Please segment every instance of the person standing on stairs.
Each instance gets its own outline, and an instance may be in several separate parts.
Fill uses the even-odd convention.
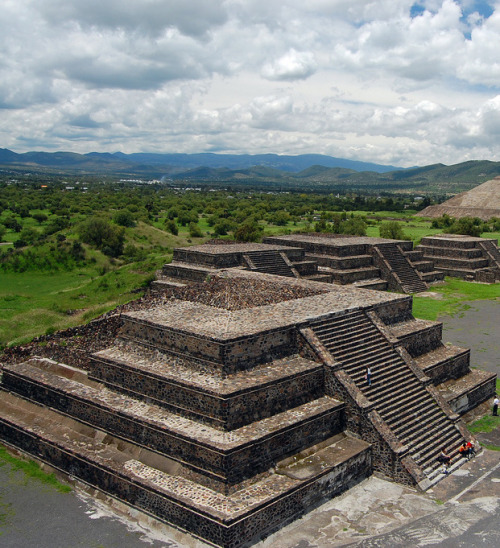
[[[365,375],[365,379],[367,382],[368,386],[371,386],[371,371],[370,367],[368,367],[367,366]]]

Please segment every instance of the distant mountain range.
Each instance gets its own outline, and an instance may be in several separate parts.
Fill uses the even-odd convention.
[[[201,184],[251,186],[267,188],[316,189],[383,190],[446,194],[455,194],[469,189],[500,174],[500,163],[487,161],[471,161],[449,166],[438,164],[406,169],[398,167],[343,159],[322,155],[309,154],[296,156],[271,154],[251,155],[238,155],[203,153],[198,154],[112,153],[97,153],[79,154],[68,152],[28,152],[19,154],[7,149],[0,149],[0,173],[35,173],[49,175],[71,176],[96,175],[126,178],[159,179],[177,184]]]
[[[120,152],[112,153],[103,153],[93,152],[86,154],[79,154],[67,152],[30,152],[18,154],[8,149],[0,149],[0,164],[37,165],[48,167],[60,167],[86,170],[115,169],[119,171],[124,169],[143,170],[146,166],[155,171],[171,173],[196,169],[201,167],[215,169],[222,168],[232,170],[247,169],[257,166],[261,166],[285,172],[296,173],[315,165],[331,168],[337,167],[358,171],[372,171],[378,173],[390,172],[401,168],[394,166],[342,159],[323,155],[310,154],[293,156],[289,155],[266,154],[256,155],[240,155],[205,153],[193,154],[167,154],[145,153],[124,154]]]

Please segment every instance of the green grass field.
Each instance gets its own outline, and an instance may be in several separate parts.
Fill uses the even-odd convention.
[[[134,290],[143,284],[150,278],[150,265],[144,271],[133,269],[127,266],[111,270],[100,275],[91,269],[69,272],[58,272],[47,274],[27,272],[21,273],[3,273],[0,277],[0,346],[4,347],[24,343],[39,335],[81,324],[117,306],[140,296]]]
[[[443,315],[453,315],[465,309],[468,305],[463,303],[468,301],[483,300],[500,300],[500,284],[484,284],[469,282],[455,278],[446,278],[444,285],[431,286],[429,291],[435,294],[436,298],[425,296],[414,295],[413,300],[413,313],[415,317],[423,319],[434,320]]]

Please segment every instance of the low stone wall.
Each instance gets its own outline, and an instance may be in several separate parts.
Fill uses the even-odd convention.
[[[460,354],[444,361],[437,363],[425,368],[424,371],[425,375],[431,378],[435,386],[450,379],[456,379],[461,377],[469,371],[470,361],[470,350],[467,349]]]
[[[303,260],[305,261],[295,262],[292,265],[298,273],[299,275],[304,276],[308,276],[316,274],[318,270],[318,265],[315,261],[311,261]]]
[[[206,280],[208,276],[210,276],[212,272],[208,267],[200,268],[199,267],[175,263],[164,264],[162,269],[162,273],[164,276],[196,282],[202,282]],[[214,275],[219,271],[213,270]]]
[[[477,239],[466,236],[448,235],[443,235],[440,237],[436,237],[428,236],[421,238],[421,245],[433,247],[451,248],[456,250],[461,249],[471,249],[477,247]]]
[[[383,303],[373,306],[373,310],[375,313],[382,321],[386,325],[392,325],[412,318],[412,296],[402,296],[400,300]]]
[[[468,270],[476,270],[482,268],[488,267],[489,262],[487,258],[482,258],[482,257],[466,259],[459,258],[443,257],[434,257],[434,264],[436,268],[446,269],[451,271],[455,269],[459,270],[463,269]]]
[[[241,252],[234,250],[234,252],[227,252],[227,247],[224,247],[224,251],[218,254],[201,252],[196,250],[192,250],[183,248],[175,248],[173,254],[173,261],[176,261],[193,265],[200,265],[215,268],[229,268],[239,266],[241,262]]]
[[[436,321],[436,323],[425,328],[399,337],[399,342],[403,348],[404,347],[413,358],[417,357],[426,352],[428,352],[437,348],[442,344],[442,323]]]

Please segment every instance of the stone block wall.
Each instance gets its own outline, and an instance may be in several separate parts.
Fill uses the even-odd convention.
[[[229,374],[242,370],[249,369],[260,363],[264,363],[280,357],[289,355],[297,352],[297,338],[294,326],[273,330],[265,330],[253,336],[243,337],[237,337],[228,341],[216,340],[207,336],[199,336],[139,320],[123,314],[123,326],[120,332],[122,338],[134,341],[144,342],[161,350],[202,359],[209,360],[214,368],[219,370],[224,374]]]
[[[484,382],[472,388],[467,390],[460,394],[456,394],[451,398],[447,400],[453,411],[461,415],[471,410],[492,397],[496,392],[496,377],[493,376]]]
[[[435,349],[442,345],[442,323],[436,322],[432,325],[430,325],[424,329],[409,333],[399,338],[399,341],[402,347],[406,349],[413,358],[419,356],[424,353]]]
[[[198,385],[190,384],[189,379],[177,382],[154,372],[135,368],[131,365],[107,359],[101,355],[91,357],[89,369],[92,377],[116,389],[140,397],[145,397],[181,416],[191,418],[219,429],[232,430],[261,419],[268,417],[324,395],[323,383],[324,373],[320,365],[291,378],[279,379],[248,389],[239,389],[235,381],[234,393],[220,394],[208,385],[205,390]]]
[[[424,372],[426,376],[430,377],[435,385],[446,381],[450,379],[457,379],[468,373],[470,369],[470,350],[466,350],[461,353],[447,360],[439,362],[432,366],[425,369]]]

